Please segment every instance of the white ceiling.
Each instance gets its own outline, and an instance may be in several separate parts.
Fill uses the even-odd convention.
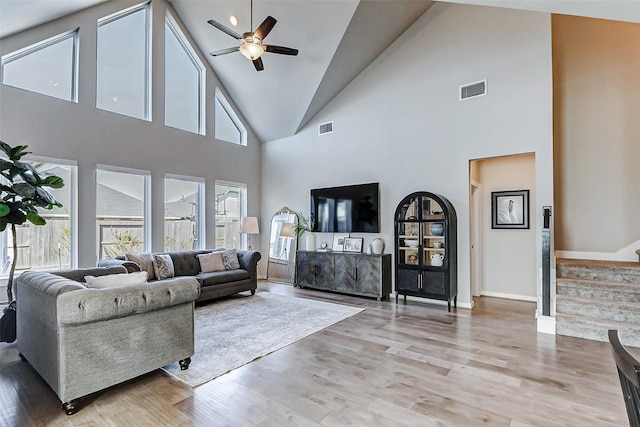
[[[251,62],[238,53],[215,57],[209,56],[208,52],[239,45],[235,39],[208,24],[206,20],[213,19],[233,29],[240,34],[250,29],[249,0],[169,0],[230,96],[260,140],[269,141],[293,135],[302,127],[435,2],[424,0],[254,0],[253,31],[269,14],[279,20],[264,43],[297,48],[300,54],[296,57],[267,53],[263,55],[264,71],[256,72]],[[453,2],[512,8],[636,22],[640,22],[640,0],[477,0],[441,0]],[[0,0],[0,38],[100,3],[106,0]],[[239,25],[233,28],[228,19],[232,14],[239,18]]]

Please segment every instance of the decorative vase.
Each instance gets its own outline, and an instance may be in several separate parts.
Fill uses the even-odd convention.
[[[316,250],[315,240],[315,236],[312,232],[307,232],[305,235],[305,246],[306,250],[311,251],[312,251]]]
[[[442,236],[444,232],[444,223],[430,223],[429,226],[429,230],[431,235],[436,236]]]
[[[373,253],[376,254],[382,254],[384,249],[384,240],[381,238],[374,238],[372,244]]]
[[[444,258],[445,257],[441,254],[432,254],[430,257],[432,266],[443,266]]]

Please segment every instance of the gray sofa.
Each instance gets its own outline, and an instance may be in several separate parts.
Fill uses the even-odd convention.
[[[172,260],[176,277],[188,276],[196,278],[201,287],[200,294],[196,302],[199,302],[229,296],[239,292],[248,291],[253,295],[257,287],[257,264],[261,258],[260,252],[255,251],[237,250],[239,265],[239,269],[202,273],[197,255],[225,250],[219,247],[219,249],[158,252],[153,254],[169,254]],[[106,267],[120,265],[126,267],[129,272],[140,271],[140,266],[130,261],[126,261],[124,256],[117,256],[117,258],[101,260],[98,265]]]
[[[87,288],[81,283],[85,275],[126,274],[127,270],[122,266],[115,266],[50,272],[24,272],[16,281],[17,319],[17,346],[21,356],[39,373],[59,397],[67,414],[77,411],[77,399],[159,368],[173,362],[180,361],[181,368],[186,369],[194,352],[194,301],[199,297],[200,285],[193,277],[178,277],[157,282],[100,289]]]

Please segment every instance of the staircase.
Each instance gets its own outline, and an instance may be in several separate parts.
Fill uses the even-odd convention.
[[[632,262],[558,259],[556,263],[556,334],[608,342],[607,329],[616,329],[620,331],[621,341],[627,346],[640,347],[640,263]]]

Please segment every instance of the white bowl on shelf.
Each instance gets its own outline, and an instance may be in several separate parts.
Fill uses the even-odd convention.
[[[418,247],[419,242],[418,239],[405,239],[404,241],[406,246],[413,247]]]

